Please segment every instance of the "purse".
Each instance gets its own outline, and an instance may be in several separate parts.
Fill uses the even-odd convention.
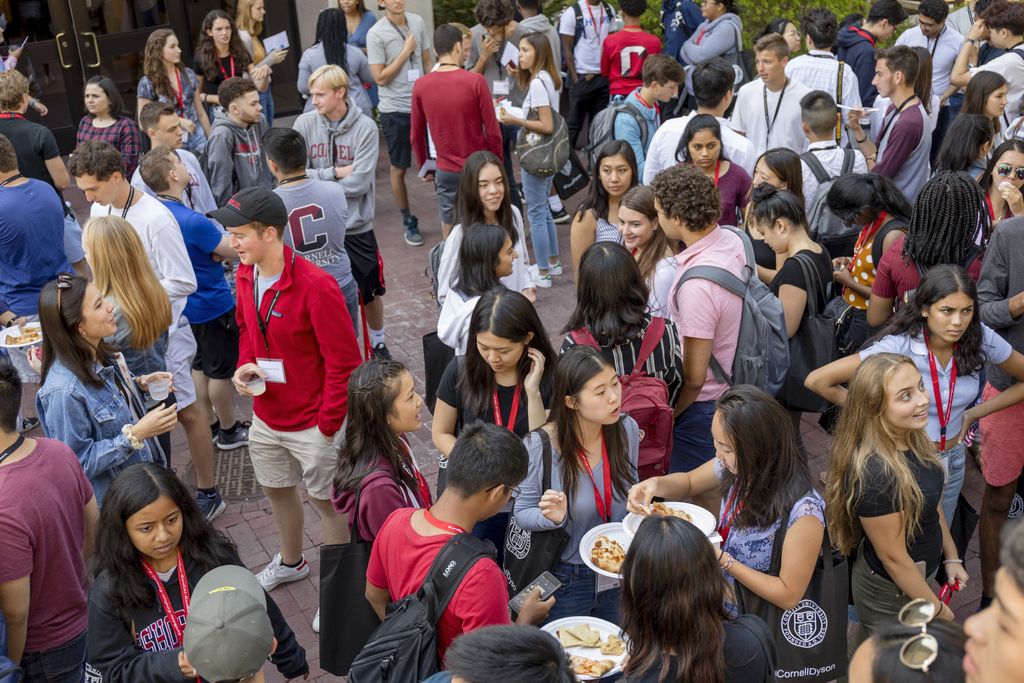
[[[569,160],[571,148],[566,120],[551,106],[551,114],[553,121],[553,130],[549,135],[530,131],[524,126],[520,128],[516,143],[516,152],[522,168],[533,176],[546,177],[553,176],[559,172]],[[527,121],[539,121],[539,115],[535,108],[531,108],[527,116]],[[551,99],[557,99],[557,95]]]
[[[577,152],[571,151],[568,162],[554,177],[553,184],[560,199],[567,200],[588,186],[590,179],[590,175],[580,160]]]
[[[365,596],[366,574],[373,543],[361,539],[358,529],[358,515],[361,484],[356,489],[350,529],[350,542],[346,544],[325,544],[320,547],[320,667],[337,677],[347,675],[354,660],[377,627],[380,621]]]
[[[422,342],[424,361],[425,394],[424,400],[429,412],[433,414],[436,401],[436,392],[445,370],[455,355],[455,351],[441,340],[436,331],[423,335]]]
[[[837,357],[834,333],[834,321],[819,310],[821,297],[824,287],[812,257],[806,254],[799,253],[794,256],[803,272],[807,290],[805,315],[797,332],[790,340],[790,368],[779,396],[785,406],[793,410],[812,412],[823,412],[827,407],[827,401],[803,386],[805,379],[812,371],[833,361]]]
[[[784,610],[755,594],[738,581],[734,583],[737,605],[741,613],[756,615],[765,621],[772,633],[777,654],[776,672],[779,680],[792,681],[799,683],[822,683],[844,677],[847,672],[847,633],[849,588],[847,559],[832,549],[826,526],[817,563],[803,598],[792,609]],[[781,554],[789,523],[788,515],[775,535],[768,575],[778,576],[781,568]]]
[[[504,561],[503,566],[510,598],[514,596],[543,573],[550,570],[560,563],[562,554],[569,540],[569,534],[563,527],[545,531],[532,531],[523,529],[515,522],[515,514],[511,514],[506,531]],[[537,429],[542,441],[542,491],[551,488],[552,450],[549,435],[542,429]]]

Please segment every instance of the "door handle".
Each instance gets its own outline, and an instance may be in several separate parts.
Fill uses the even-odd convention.
[[[92,68],[99,67],[101,64],[101,57],[98,42],[95,33],[89,32],[84,32],[80,35],[91,37],[94,49],[96,62],[87,64],[86,66]]]
[[[63,69],[70,69],[71,65],[65,62],[65,61],[61,47],[61,42],[64,35],[65,37],[65,32],[61,32],[55,35],[55,41],[60,63]]]

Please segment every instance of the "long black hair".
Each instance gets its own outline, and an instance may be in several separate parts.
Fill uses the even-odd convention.
[[[315,32],[315,42],[323,47],[327,63],[338,65],[348,73],[347,54],[348,31],[344,12],[336,6],[326,8],[318,14]]]
[[[991,235],[992,223],[985,202],[985,193],[976,181],[964,172],[945,171],[935,175],[922,187],[916,199],[903,251],[904,260],[927,268],[941,264],[966,264],[979,247],[983,251]]]
[[[45,285],[40,293],[38,305],[43,355],[41,377],[44,382],[55,361],[59,361],[87,386],[102,387],[104,382],[95,371],[96,361],[105,366],[113,363],[118,349],[101,339],[93,355],[93,349],[79,332],[78,327],[82,322],[86,294],[89,282],[81,277],[61,274],[58,278]]]
[[[496,337],[518,343],[527,342],[518,364],[517,382],[522,382],[530,371],[531,362],[526,349],[531,348],[537,349],[546,359],[541,386],[549,385],[557,361],[557,357],[542,323],[532,303],[519,292],[495,288],[484,293],[476,304],[470,319],[468,339],[463,367],[459,379],[459,388],[467,415],[477,415],[487,410],[496,386],[494,373],[477,349],[476,340],[478,334],[488,332]]]
[[[227,538],[206,521],[192,494],[170,469],[151,463],[140,463],[128,467],[119,474],[106,492],[100,514],[96,551],[93,563],[94,576],[105,572],[110,591],[110,600],[126,621],[130,622],[130,611],[156,604],[156,590],[140,566],[142,558],[126,531],[126,523],[129,518],[162,496],[168,497],[181,511],[182,534],[179,543],[179,550],[186,565],[197,565],[199,570],[193,578],[198,579],[204,574],[221,565],[238,563],[237,550]]]
[[[517,238],[514,233],[511,237],[505,229],[497,225],[480,223],[469,226],[464,232],[459,252],[459,272],[458,279],[453,288],[467,297],[478,296],[495,287],[504,287],[495,271],[506,240],[511,239],[514,246]]]
[[[693,137],[700,131],[709,130],[719,142],[720,147],[719,156],[719,161],[728,161],[722,142],[721,126],[716,117],[708,114],[699,114],[692,117],[687,124],[677,146],[674,159],[678,162],[693,163],[688,146]]]
[[[750,215],[755,223],[762,226],[771,226],[780,218],[788,220],[793,226],[806,232],[808,228],[804,202],[788,189],[779,189],[765,181],[752,188],[751,195]]]
[[[375,358],[360,365],[352,373],[348,381],[348,408],[344,438],[337,454],[337,464],[334,479],[334,490],[342,491],[356,488],[366,476],[375,470],[378,460],[382,458],[389,462],[397,478],[411,490],[417,490],[418,482],[406,464],[408,456],[406,447],[399,436],[389,427],[388,418],[393,412],[395,402],[399,397],[401,376],[409,371],[400,361]]]
[[[619,155],[625,158],[630,168],[631,174],[631,181],[628,189],[637,186],[639,182],[637,162],[634,150],[628,142],[621,140],[613,140],[605,143],[598,150],[596,160],[593,166],[593,175],[589,184],[586,196],[577,209],[577,216],[585,215],[587,211],[594,211],[599,218],[607,221],[612,220],[617,221],[617,217],[609,218],[609,196],[600,177],[600,166],[604,159],[614,156]]]
[[[460,175],[454,210],[454,220],[456,224],[462,224],[464,233],[471,224],[486,222],[484,207],[480,199],[479,176],[486,165],[493,165],[499,170],[505,190],[502,201],[496,212],[497,221],[507,232],[514,244],[517,240],[517,234],[513,222],[513,213],[510,195],[510,182],[502,161],[491,152],[484,150],[472,153],[466,160]]]
[[[1008,152],[1012,152],[1024,153],[1024,140],[1017,138],[1012,138],[1003,142],[992,152],[984,173],[978,182],[981,189],[985,195],[989,194],[991,190],[993,172],[1000,162],[1001,157]]]
[[[946,171],[961,171],[970,172],[974,164],[978,162],[983,146],[993,141],[995,133],[991,119],[979,114],[960,114],[950,125],[944,138],[935,162],[935,172]]]
[[[624,246],[611,242],[597,242],[585,250],[581,258],[578,277],[576,306],[563,330],[563,334],[582,328],[587,328],[600,344],[615,346],[632,340],[646,329],[649,289],[641,274],[635,259]]]
[[[878,174],[868,173],[842,175],[831,186],[826,199],[830,210],[839,218],[852,224],[861,218],[861,214],[866,211],[870,212],[867,223],[874,222],[883,211],[905,222],[909,222],[913,207],[892,180]]]
[[[913,299],[905,305],[900,307],[892,320],[878,336],[899,335],[922,336],[927,329],[927,321],[922,312],[940,300],[955,293],[962,293],[970,297],[973,303],[973,314],[970,322],[954,348],[953,356],[956,361],[958,374],[971,375],[981,370],[987,360],[982,344],[983,336],[977,287],[964,268],[958,265],[941,264],[932,266],[926,271],[914,293]]]

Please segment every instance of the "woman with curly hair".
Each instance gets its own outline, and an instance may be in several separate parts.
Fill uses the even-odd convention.
[[[211,123],[206,110],[202,105],[199,80],[195,72],[181,63],[182,49],[173,29],[158,29],[149,34],[144,51],[144,76],[140,79],[137,90],[137,107],[139,114],[146,104],[155,101],[171,104],[180,118],[180,126],[182,130],[183,148],[193,152],[200,152],[204,150]]]

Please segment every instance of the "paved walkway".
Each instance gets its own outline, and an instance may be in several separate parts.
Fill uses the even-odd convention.
[[[394,357],[406,364],[416,379],[419,392],[423,390],[422,336],[435,329],[438,310],[429,293],[429,284],[424,274],[429,247],[441,239],[433,187],[410,174],[408,184],[413,212],[418,216],[426,245],[417,249],[404,243],[401,216],[391,196],[385,150],[382,145],[376,180],[376,235],[383,254],[388,291],[385,302],[387,344]],[[323,539],[317,512],[307,503],[303,549],[311,568],[310,578],[278,587],[272,594],[306,651],[311,668],[310,681],[340,681],[319,668],[319,637],[311,630],[311,621],[317,609],[319,565],[317,548]],[[268,501],[258,495],[249,500],[232,502],[215,524],[236,543],[244,564],[257,573],[278,550],[278,536]],[[557,277],[551,289],[538,289],[537,309],[555,345],[561,345],[561,329],[575,304],[572,274]],[[830,438],[817,426],[817,415],[805,415],[802,432],[815,479],[825,467]],[[967,554],[967,567],[974,581],[950,604],[961,619],[975,611],[980,594],[980,572],[976,534]],[[431,443],[429,414],[424,411],[424,426],[409,438],[416,461],[432,483],[436,480],[436,452]],[[983,483],[976,467],[969,462],[964,492],[976,508],[980,506]],[[188,467],[187,445],[180,427],[174,432],[174,467],[181,473]],[[569,224],[559,226],[559,241],[564,264],[569,264]],[[284,680],[273,667],[267,667],[267,681],[276,682]],[[251,408],[240,398],[239,406],[251,415]],[[582,193],[568,203],[571,208],[578,203]],[[79,194],[76,208],[85,203]]]

